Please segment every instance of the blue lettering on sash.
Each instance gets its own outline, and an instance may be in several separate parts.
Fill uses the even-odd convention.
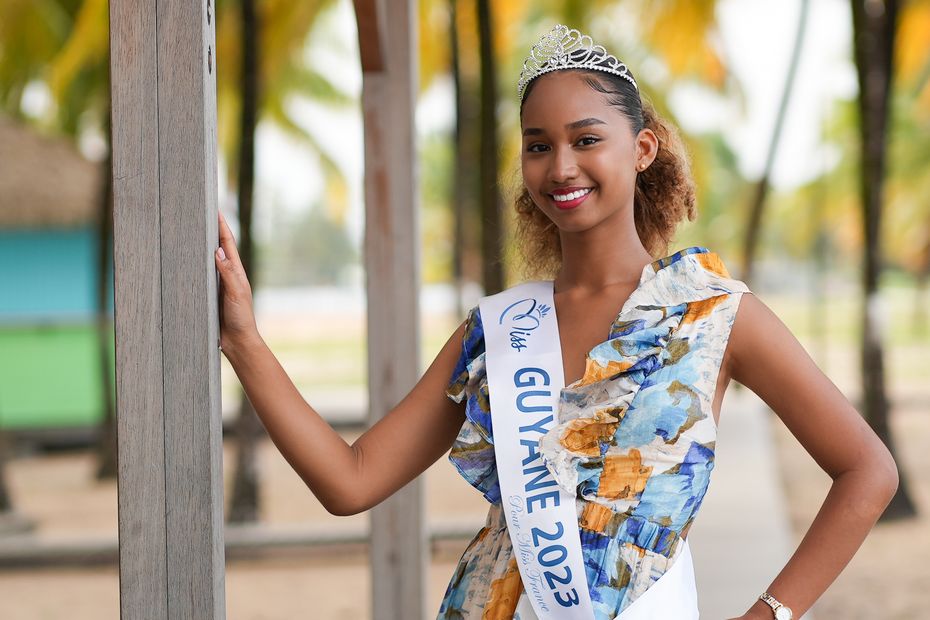
[[[527,494],[526,503],[528,513],[532,513],[534,508],[533,504],[537,503],[539,508],[546,508],[546,500],[551,500],[555,506],[560,506],[560,496],[558,490],[529,495],[529,493],[553,486],[558,486],[556,482],[545,465],[538,465],[533,467],[524,468],[522,473],[526,478],[524,484],[524,489]],[[532,477],[535,473],[536,477]]]
[[[527,449],[528,456],[521,461],[521,462],[524,467],[528,465],[535,460],[540,459],[540,455],[537,449],[538,445],[538,441],[524,439],[520,439],[520,444]]]
[[[558,490],[536,494],[538,495],[528,496],[526,500],[528,514],[533,512],[533,504],[535,503],[539,505],[538,507],[543,509],[546,508],[546,500],[551,500],[554,506],[560,506],[560,495]],[[556,484],[553,480],[552,484]]]
[[[519,433],[534,432],[544,435],[548,430],[547,425],[553,421],[553,415],[549,415],[544,418],[542,418],[530,425],[519,427]]]
[[[543,465],[539,465],[534,467],[523,469],[523,476],[531,476],[534,474],[539,474],[525,483],[524,487],[526,492],[534,491],[539,489],[553,486],[557,484],[555,480],[549,475],[549,470]],[[544,480],[547,476],[549,480]]]
[[[538,373],[543,382],[542,385],[550,385],[550,376],[545,370],[535,367],[528,367],[517,370],[514,375],[514,383],[516,387],[533,387],[537,386],[536,377],[530,376],[523,378],[531,373]]]
[[[521,392],[517,398],[517,407],[519,411],[524,413],[539,412],[552,411],[552,407],[549,405],[535,406],[531,407],[524,404],[524,400],[532,396],[540,396],[545,397],[551,395],[551,392],[539,390],[530,390],[532,391]]]
[[[540,325],[541,319],[547,315],[550,309],[546,304],[538,304],[534,298],[526,298],[513,303],[502,311],[498,320],[500,325],[504,325],[505,321],[509,322],[509,335],[512,348],[519,352],[527,348],[527,339]]]
[[[546,604],[553,599],[544,596],[546,590],[559,606],[569,608],[581,604],[581,598],[574,584],[585,580],[585,574],[574,575],[569,560],[569,544],[565,528],[553,510],[559,506],[563,492],[539,453],[539,440],[553,426],[559,400],[552,384],[551,371],[557,370],[561,376],[561,366],[553,361],[549,370],[538,366],[526,366],[515,369],[512,376],[514,391],[508,412],[508,422],[517,427],[517,439],[522,453],[519,482],[510,498],[510,530],[513,537],[527,591],[532,596],[537,609],[550,613],[556,613]],[[551,308],[529,297],[511,304],[501,312],[498,323],[503,329],[499,336],[510,339],[510,346],[517,353],[528,353],[531,357],[523,363],[545,364],[547,349],[539,350],[540,357],[534,359],[537,347],[527,346]],[[524,508],[527,516],[535,511],[536,515],[526,520],[531,536],[520,530]],[[508,453],[508,459],[518,456]],[[567,501],[575,498],[566,494]]]

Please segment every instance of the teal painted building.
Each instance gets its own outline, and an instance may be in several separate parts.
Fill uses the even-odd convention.
[[[102,365],[97,334],[99,237],[96,214],[102,183],[102,167],[83,158],[69,141],[38,135],[32,130],[0,118],[0,210],[0,429],[66,428],[96,425],[104,413]],[[113,373],[112,320],[112,260],[109,265],[106,311],[109,317],[109,372]]]

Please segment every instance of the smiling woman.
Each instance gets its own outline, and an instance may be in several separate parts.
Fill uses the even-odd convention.
[[[597,188],[571,182],[572,167],[595,165],[611,178],[625,172],[624,177],[614,181],[625,185],[613,193],[615,199],[631,209],[638,238],[651,256],[665,255],[678,224],[696,217],[694,184],[686,150],[675,128],[659,116],[648,102],[643,100],[628,80],[619,75],[591,69],[571,69],[551,73],[528,83],[521,104],[523,150],[521,158],[523,184],[515,201],[517,243],[523,258],[524,276],[551,275],[560,267],[562,256],[559,228],[547,214],[543,204],[549,203],[560,209],[570,209],[590,201],[580,199]],[[576,93],[568,105],[555,91]],[[563,166],[562,170],[545,170],[548,165]],[[599,115],[585,116],[590,110],[600,110]],[[536,90],[542,91],[539,96],[529,97]]]
[[[523,189],[516,203],[529,269],[554,273],[554,279],[521,283],[482,299],[452,335],[411,392],[350,446],[304,401],[259,335],[252,310],[250,288],[229,229],[221,219],[217,265],[222,281],[222,348],[278,448],[329,512],[345,516],[367,510],[401,488],[446,453],[461,475],[489,502],[486,524],[467,546],[447,586],[438,615],[439,619],[548,620],[697,620],[699,613],[688,536],[711,480],[722,398],[731,377],[761,396],[835,483],[794,557],[740,619],[789,619],[804,614],[847,564],[893,495],[897,483],[895,463],[882,443],[781,322],[708,248],[693,245],[668,254],[668,245],[680,220],[694,217],[694,190],[686,155],[675,131],[642,101],[630,69],[584,34],[559,24],[531,48],[520,78]]]
[[[762,397],[838,483],[812,529],[831,540],[815,544],[809,536],[786,567],[740,618],[789,620],[806,612],[848,561],[892,495],[897,478],[890,454],[776,316],[740,281],[731,277],[718,254],[698,245],[666,254],[678,223],[695,217],[694,185],[686,152],[676,131],[643,102],[630,69],[585,35],[560,24],[536,43],[526,59],[520,79],[523,186],[515,202],[525,274],[555,275],[538,288],[518,285],[485,299],[467,314],[460,357],[445,393],[464,408],[465,420],[449,455],[457,470],[491,503],[486,524],[465,550],[446,592],[438,618],[649,620],[696,620],[699,616],[688,535],[711,480],[721,402],[729,380],[734,377]],[[531,392],[540,398],[551,394],[555,403],[529,422],[523,409],[508,402],[519,369],[531,365],[550,370]],[[544,489],[554,505],[551,520],[542,526],[531,518],[524,473],[532,489]],[[547,320],[555,324],[556,361],[546,353],[522,354],[529,337],[540,338]],[[534,327],[510,334],[510,352],[500,326],[513,308],[528,308]],[[856,518],[841,506],[856,504]],[[550,544],[526,536],[539,532]],[[785,399],[784,394],[808,395],[801,399]],[[568,516],[554,510],[570,504]]]

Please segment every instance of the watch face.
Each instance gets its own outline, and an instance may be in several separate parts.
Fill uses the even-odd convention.
[[[776,620],[792,620],[792,613],[790,609],[786,607],[782,606],[775,612],[775,616]]]

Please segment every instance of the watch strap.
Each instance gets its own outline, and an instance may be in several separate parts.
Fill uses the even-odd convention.
[[[763,592],[760,596],[759,599],[766,603],[773,611],[776,618],[779,618],[778,611],[780,608],[784,608],[788,613],[788,619],[792,618],[793,616],[791,609],[779,601],[773,596],[767,592]]]

